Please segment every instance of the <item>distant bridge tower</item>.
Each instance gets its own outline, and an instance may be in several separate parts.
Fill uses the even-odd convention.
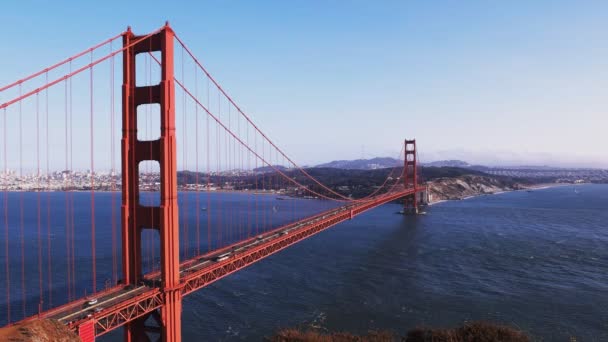
[[[405,145],[405,149],[403,175],[403,180],[405,189],[417,188],[418,184],[417,165],[416,143],[415,139],[410,141],[406,139],[404,143]],[[403,214],[418,214],[418,199],[417,192],[413,194],[405,197]]]
[[[125,284],[137,286],[143,280],[141,240],[143,229],[150,229],[160,233],[161,267],[161,290],[164,296],[163,306],[157,311],[125,324],[125,342],[150,341],[148,333],[160,333],[162,341],[181,342],[181,324],[182,296],[179,287],[179,243],[176,159],[174,67],[174,33],[167,23],[159,32],[142,40],[145,36],[135,36],[130,29],[123,35],[123,78],[122,101],[123,114],[122,157],[122,265]],[[141,205],[139,191],[139,163],[143,161],[158,161],[160,168],[160,205],[156,207]],[[142,141],[137,139],[137,107],[145,104],[160,104],[160,138],[152,141]],[[161,51],[161,83],[153,85],[136,86],[136,55],[142,53],[150,53],[156,51]],[[157,326],[147,326],[153,320]]]

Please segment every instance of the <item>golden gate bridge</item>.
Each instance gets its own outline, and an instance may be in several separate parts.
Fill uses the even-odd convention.
[[[404,213],[417,213],[423,186],[419,186],[415,140],[405,140],[401,150],[404,166],[393,168],[382,184],[365,197],[355,199],[325,184],[297,164],[267,136],[233,100],[168,24],[147,35],[135,35],[130,29],[36,73],[0,88],[2,124],[3,201],[2,216],[5,301],[0,302],[5,319],[0,324],[7,325],[42,318],[56,319],[87,341],[123,326],[125,341],[147,341],[155,335],[164,341],[181,341],[181,298],[326,229],[383,204],[404,198]],[[284,195],[289,218],[277,219],[270,209],[277,210],[263,195]],[[302,211],[301,197],[319,198],[333,205],[313,214]],[[190,175],[189,196],[178,197],[178,167]],[[247,204],[235,205],[224,190],[238,191]],[[106,177],[100,177],[95,162],[110,166]],[[78,173],[74,165],[86,160],[87,171]],[[159,180],[145,180],[152,174],[159,174]],[[123,132],[119,146],[116,132]],[[117,122],[119,113],[122,120],[121,131]],[[122,88],[115,80],[122,75]],[[33,196],[33,206],[24,196]],[[115,167],[120,156],[120,171]],[[101,244],[109,249],[102,254]]]

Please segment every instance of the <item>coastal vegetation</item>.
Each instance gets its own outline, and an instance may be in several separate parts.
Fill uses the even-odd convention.
[[[271,342],[391,342],[395,341],[414,342],[529,342],[530,338],[524,333],[511,327],[485,322],[470,322],[458,327],[452,328],[416,328],[409,331],[404,336],[390,332],[370,332],[364,335],[356,335],[342,332],[334,333],[323,333],[313,330],[289,329],[283,329],[267,340]]]

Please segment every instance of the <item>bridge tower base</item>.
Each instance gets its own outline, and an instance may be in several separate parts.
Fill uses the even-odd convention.
[[[160,31],[149,36],[135,36],[129,28],[123,36],[123,86],[122,90],[123,132],[121,144],[122,162],[122,266],[125,285],[139,286],[143,280],[141,246],[142,230],[147,229],[159,232],[160,238],[161,280],[160,289],[164,295],[164,302],[158,313],[154,312],[126,324],[124,339],[130,342],[151,340],[148,334],[159,333],[162,341],[169,342],[181,342],[181,316],[182,298],[179,289],[179,242],[175,121],[174,56],[174,33],[167,23]],[[144,206],[140,203],[139,186],[139,164],[143,161],[158,161],[160,168],[160,204],[156,206]],[[160,139],[149,141],[142,141],[137,139],[137,106],[157,103],[160,108]],[[151,53],[160,50],[161,58],[161,75],[159,84],[136,86],[136,55],[142,53]],[[154,326],[147,325],[152,319],[156,322]]]

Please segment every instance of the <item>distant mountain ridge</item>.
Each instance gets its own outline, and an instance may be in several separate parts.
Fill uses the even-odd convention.
[[[527,170],[532,171],[555,170],[586,170],[590,168],[580,168],[574,167],[568,168],[545,165],[514,165],[492,166],[475,164],[471,164],[462,160],[455,159],[451,160],[441,160],[429,162],[421,162],[420,165],[427,167],[453,167],[479,171],[486,172],[496,170]],[[338,160],[313,166],[317,168],[332,168],[350,170],[370,170],[395,167],[403,165],[403,160],[387,157],[378,157],[369,159],[343,160]]]
[[[401,160],[389,157],[375,157],[377,158],[367,159],[345,160],[338,160],[327,163],[317,165],[316,168],[331,168],[353,170],[370,170],[386,168],[392,167],[399,166],[403,165],[403,160]]]
[[[316,168],[332,168],[352,170],[370,170],[394,167],[403,165],[403,160],[387,157],[377,157],[370,159],[342,160],[338,160],[327,163],[317,165]],[[468,163],[460,160],[442,160],[440,161],[435,161],[427,163],[420,163],[424,166],[443,167],[452,167],[469,168],[473,166]]]
[[[472,165],[464,161],[460,160],[441,160],[439,161],[435,161],[427,163],[423,163],[421,164],[425,166],[442,167],[453,167],[468,168],[472,166]]]
[[[276,168],[276,170],[284,171],[288,169],[287,167],[280,165],[275,165],[271,166],[266,166],[255,168],[252,170],[255,172],[274,172]]]

